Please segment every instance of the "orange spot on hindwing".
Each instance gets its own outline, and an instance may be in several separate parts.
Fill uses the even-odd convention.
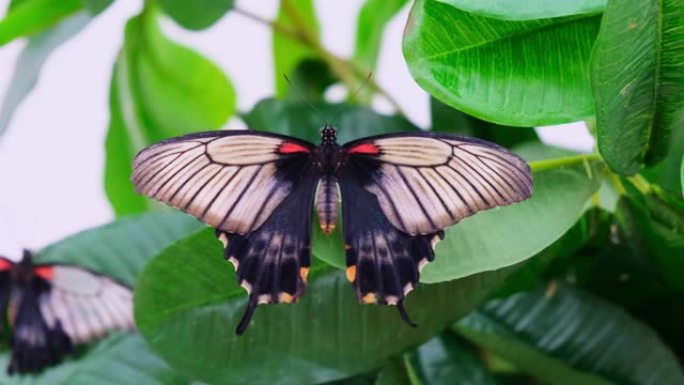
[[[307,267],[301,267],[300,270],[300,276],[303,282],[306,283],[307,281],[309,270],[309,268]]]
[[[44,279],[49,281],[50,279],[51,281],[54,276],[54,267],[52,266],[40,266],[42,267],[38,267],[34,268],[34,274]]]
[[[13,266],[13,263],[9,261],[4,259],[0,259],[0,271],[4,271],[11,270]]]
[[[350,265],[352,266],[347,267],[346,272],[346,276],[349,282],[354,282],[356,278],[356,274],[357,270],[355,265]]]

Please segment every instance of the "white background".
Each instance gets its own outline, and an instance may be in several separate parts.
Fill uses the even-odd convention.
[[[57,49],[46,63],[38,84],[17,110],[5,136],[0,138],[0,254],[16,260],[22,247],[38,249],[75,232],[110,221],[114,217],[103,192],[104,142],[109,117],[108,106],[108,90],[112,64],[121,45],[125,21],[140,10],[143,1],[118,0],[83,31]],[[163,25],[173,38],[196,49],[222,67],[236,87],[239,110],[249,110],[257,100],[274,94],[270,29],[238,14],[230,13],[210,28],[200,32],[185,31],[168,22]],[[397,100],[412,121],[423,128],[429,125],[429,110],[427,96],[410,77],[401,53],[401,35],[409,9],[405,9],[388,25],[375,78]],[[350,56],[353,50],[356,19],[362,0],[328,1],[316,1],[324,45],[337,55]],[[583,151],[591,150],[593,141],[582,124],[563,128],[553,127],[538,129],[544,141]],[[16,59],[25,43],[18,40],[0,48],[0,95],[4,95],[13,73]],[[278,0],[237,1],[238,7],[270,19],[276,16]],[[0,9],[3,14],[10,0],[0,0]],[[242,126],[240,122],[232,120],[225,127]]]

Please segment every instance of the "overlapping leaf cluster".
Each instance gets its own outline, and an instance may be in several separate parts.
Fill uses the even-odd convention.
[[[432,130],[479,137],[505,145],[531,162],[535,183],[535,195],[526,202],[481,213],[447,230],[445,240],[436,247],[437,260],[424,269],[421,286],[407,299],[407,308],[420,326],[415,331],[402,324],[392,309],[358,305],[341,271],[345,259],[339,230],[329,238],[314,229],[314,265],[307,293],[299,304],[260,308],[248,333],[238,339],[232,330],[247,300],[211,231],[181,214],[158,213],[161,207],[135,194],[129,182],[131,157],[141,148],[163,138],[222,127],[236,111],[236,97],[228,76],[202,55],[171,40],[158,25],[164,14],[186,29],[203,30],[231,11],[264,23],[229,0],[146,1],[140,14],[127,21],[123,46],[112,70],[104,188],[119,219],[111,225],[85,232],[43,250],[41,258],[81,263],[135,284],[135,320],[149,348],[139,336],[114,336],[82,353],[76,360],[49,371],[27,383],[142,383],[181,384],[199,381],[215,384],[407,384],[683,384],[684,225],[684,0],[535,0],[526,2],[445,0],[366,0],[358,16],[355,50],[349,59],[332,54],[322,43],[313,0],[281,0],[276,18],[272,21],[275,95],[238,114],[248,127],[317,141],[320,116],[335,117],[342,141],[380,133],[419,130],[402,116],[401,106],[372,78],[359,93],[353,93],[378,63],[384,28],[399,12],[407,18],[402,50],[412,76],[431,96]],[[0,45],[22,36],[29,37],[0,111],[0,135],[7,127],[12,114],[35,83],[47,56],[111,4],[106,0],[14,0],[0,26]],[[596,154],[579,154],[542,144],[531,127],[587,120],[598,145]],[[336,82],[350,90],[345,103],[327,103],[325,93]],[[369,107],[375,98],[383,98],[397,109],[394,115],[379,115]],[[116,377],[104,377],[102,366],[115,363]],[[281,75],[286,73],[298,87],[292,88]],[[315,104],[315,111],[302,100],[302,95]]]

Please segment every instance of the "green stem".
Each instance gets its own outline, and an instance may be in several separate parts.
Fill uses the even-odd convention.
[[[550,159],[548,160],[534,161],[529,164],[534,172],[571,165],[582,162],[598,160],[602,160],[599,156],[594,154],[588,154],[584,155],[579,155],[567,157]]]
[[[627,178],[637,189],[641,194],[646,195],[650,194],[652,190],[652,186],[650,184],[642,175],[638,174]]]
[[[270,26],[275,32],[292,39],[298,41],[311,49],[327,63],[331,70],[345,85],[351,95],[354,91],[369,74],[364,71],[353,62],[339,57],[335,55],[323,47],[315,33],[308,28],[307,24],[297,10],[289,0],[283,0],[282,5],[284,10],[297,26],[297,28],[291,28],[275,21],[268,20],[245,10],[235,7],[233,11],[257,22]],[[385,90],[371,78],[368,83],[372,90],[383,96],[395,109],[399,115],[405,115],[397,101]]]

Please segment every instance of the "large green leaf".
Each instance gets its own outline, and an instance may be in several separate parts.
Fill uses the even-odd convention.
[[[166,138],[198,131],[204,131],[219,128],[235,112],[235,93],[229,81],[217,66],[194,51],[168,40],[159,29],[156,13],[151,9],[145,9],[141,15],[127,22],[124,46],[115,64],[110,93],[110,125],[106,141],[105,191],[117,215],[136,213],[149,209],[151,202],[135,194],[130,179],[132,158],[143,147]]]
[[[42,262],[57,262],[77,264],[116,278],[132,285],[145,263],[163,248],[185,235],[201,227],[200,223],[184,214],[166,212],[164,213],[151,213],[119,220],[103,226],[81,232],[47,247],[38,253],[37,259]],[[169,368],[164,362],[151,352],[141,337],[135,334],[117,333],[98,343],[75,358],[68,359],[65,363],[49,369],[37,376],[13,377],[9,379],[2,370],[0,377],[0,384],[70,384],[122,384],[126,383],[157,384],[188,384],[187,380]],[[8,353],[3,353],[0,357],[0,368],[5,368],[8,358]]]
[[[421,275],[421,281],[426,283],[448,281],[479,272],[497,269],[515,264],[535,255],[561,237],[580,217],[589,199],[598,189],[602,176],[602,166],[597,162],[579,162],[565,167],[556,167],[533,172],[535,188],[532,198],[520,203],[479,213],[446,230],[444,240],[436,246],[436,260],[426,266]],[[537,164],[544,165],[544,161]]]
[[[515,20],[525,20],[549,18],[573,15],[592,14],[599,14],[605,7],[607,0],[533,0],[521,1],[499,0],[480,0],[476,1],[464,0],[437,0],[453,6],[462,10],[484,16],[502,19]]]
[[[314,264],[309,286],[301,301],[294,305],[263,306],[258,309],[246,334],[239,337],[233,331],[245,308],[247,298],[244,289],[237,285],[233,270],[223,258],[222,247],[209,229],[178,242],[164,251],[146,266],[136,286],[135,309],[136,322],[151,347],[173,366],[203,381],[218,384],[246,383],[255,384],[308,384],[343,378],[378,367],[390,356],[430,338],[434,333],[472,308],[507,275],[508,271],[489,272],[446,283],[420,286],[406,299],[407,310],[419,326],[414,329],[403,323],[393,307],[359,305],[343,273],[318,262]]]
[[[684,124],[684,69],[681,64],[684,60],[684,0],[610,0],[606,9],[591,63],[597,126],[597,136],[598,148],[606,162],[614,171],[627,175],[636,174],[644,162],[651,164],[660,160],[666,155],[671,143],[671,137],[673,129]]]
[[[234,0],[195,0],[191,1],[179,0],[160,0],[159,2],[163,10],[175,21],[182,26],[189,29],[196,30],[204,29],[210,26],[222,17],[228,10],[234,6]]]
[[[434,98],[431,98],[430,105],[432,124],[432,130],[466,136],[471,136],[476,137],[490,141],[505,147],[510,148],[521,143],[533,143],[539,141],[537,134],[532,127],[513,127],[501,125],[481,120],[457,110],[441,102]]]
[[[676,358],[650,328],[635,319],[616,306],[589,294],[562,284],[553,284],[548,288],[515,295],[505,299],[489,301],[480,309],[459,322],[456,329],[463,335],[550,384],[568,385],[619,384],[684,384],[684,373]]]
[[[4,18],[0,22],[0,46],[1,46],[17,38],[27,36],[45,29],[57,23],[64,18],[68,16],[76,13],[83,8],[83,4],[81,0],[62,0],[58,1],[50,0],[26,0],[12,6]]]
[[[681,169],[680,174],[682,191],[683,198],[684,196],[684,155],[683,153],[682,158]]]
[[[378,55],[381,47],[382,39],[386,24],[406,5],[407,0],[366,0],[359,13],[357,23],[355,50],[352,59],[366,71],[370,72],[374,70],[378,59]]]
[[[684,124],[677,127],[675,127],[671,137],[672,146],[669,153],[664,160],[652,167],[642,169],[641,174],[646,177],[649,181],[658,185],[669,192],[679,195],[684,193],[681,182],[682,155],[684,157]]]
[[[267,99],[260,101],[251,111],[241,116],[250,129],[272,132],[293,136],[310,141],[317,144],[320,142],[320,129],[325,123],[321,118],[336,118],[334,124],[338,131],[338,141],[342,143],[367,136],[399,132],[418,131],[417,127],[405,119],[397,116],[387,116],[378,114],[368,107],[346,104],[337,104],[317,103],[313,105],[314,109],[308,104],[302,101],[282,101],[275,99]]]
[[[292,36],[274,29],[273,38],[273,49],[274,71],[276,94],[279,98],[284,98],[288,93],[288,84],[283,75],[290,75],[303,60],[320,58],[318,53]],[[281,0],[278,15],[275,22],[284,27],[299,31],[299,35],[305,35],[309,39],[318,39],[320,29],[315,10],[313,0]],[[293,98],[302,97],[294,93]]]
[[[478,355],[476,350],[465,341],[452,333],[445,332],[429,341],[408,354],[408,361],[420,384],[429,385],[495,385],[496,381],[482,360]]]
[[[536,126],[570,122],[585,119],[593,114],[588,65],[591,51],[599,26],[600,16],[583,16],[525,21],[507,21],[488,18],[468,13],[434,0],[416,0],[405,30],[403,51],[411,73],[417,82],[434,97],[453,107],[484,120],[515,126]]]
[[[138,335],[128,335],[117,333],[100,342],[85,355],[76,360],[69,360],[57,366],[49,368],[37,375],[9,377],[4,370],[0,371],[0,383],[7,385],[114,385],[126,384],[167,385],[186,385],[191,383],[188,379],[169,368],[163,361],[150,351],[142,337]],[[0,368],[6,367],[9,360],[9,353],[2,353],[0,357]]]
[[[0,111],[0,136],[5,132],[9,125],[14,112],[37,82],[44,63],[55,49],[83,29],[93,17],[86,12],[80,12],[55,26],[55,27],[32,36],[18,57],[15,69],[10,83],[6,90]]]

